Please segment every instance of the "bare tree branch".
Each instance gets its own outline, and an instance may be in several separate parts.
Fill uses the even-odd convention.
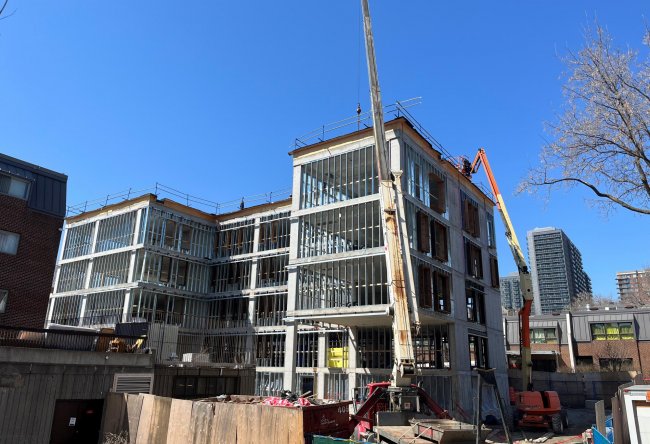
[[[15,10],[10,13],[3,16],[4,10],[5,10],[8,3],[8,0],[5,0],[1,7],[0,8],[0,20],[2,20],[11,17],[15,12]]]
[[[541,188],[551,189],[556,185],[587,187],[598,197],[598,202],[612,208],[619,207],[643,214],[650,214],[650,56],[639,61],[639,54],[629,49],[622,50],[613,46],[611,38],[605,29],[596,24],[594,28],[586,28],[584,47],[577,53],[569,51],[568,57],[564,60],[570,72],[563,88],[566,99],[564,112],[548,127],[553,137],[543,148],[540,154],[540,166],[530,171],[527,178],[521,183],[519,189],[533,192]],[[650,47],[650,32],[644,38],[644,43]]]

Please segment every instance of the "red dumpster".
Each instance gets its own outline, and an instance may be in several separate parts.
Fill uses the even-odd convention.
[[[330,404],[305,406],[300,407],[303,413],[303,429],[305,436],[316,434],[321,435],[348,438],[351,433],[349,428],[350,424],[349,406],[352,401],[343,401]]]

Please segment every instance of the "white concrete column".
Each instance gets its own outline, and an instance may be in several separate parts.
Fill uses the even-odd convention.
[[[259,263],[259,257],[253,257],[251,267],[251,275],[249,284],[249,288],[253,290],[256,289],[257,276],[257,272]],[[260,222],[260,218],[255,218],[254,231],[253,245],[252,252],[257,254],[258,250],[259,236]]]
[[[135,249],[130,252],[130,260],[129,265],[128,278],[127,282],[133,282],[137,278],[135,269],[136,261],[137,250]],[[139,228],[142,215],[143,209],[138,209],[136,215],[135,226],[133,235],[133,239],[131,245],[133,246],[137,245]]]
[[[132,291],[134,290],[130,289],[125,292],[125,296],[123,305],[123,309],[121,321],[124,322],[128,322],[129,320],[129,316],[131,309]]]
[[[319,333],[318,340],[318,368],[327,368],[327,333]],[[325,372],[319,370],[316,375],[316,393],[319,398],[323,398],[325,395]]]
[[[50,296],[50,298],[48,302],[48,306],[46,314],[46,316],[44,324],[44,328],[47,328],[49,324],[49,321],[51,317],[55,298],[54,298]]]
[[[85,316],[85,312],[87,300],[87,295],[84,295],[82,299],[81,309],[80,310],[78,326],[82,326],[83,324],[83,319]]]
[[[69,228],[67,222],[64,221],[64,223],[61,230],[62,230],[62,234],[61,236],[59,250],[57,256],[57,263],[61,261],[63,256],[66,241]]]
[[[354,399],[354,389],[357,385],[357,375],[356,371],[357,367],[357,357],[358,353],[357,342],[357,337],[358,329],[355,327],[350,327],[348,330],[348,364],[349,384],[348,393],[349,399]]]
[[[566,312],[566,321],[567,327],[566,331],[567,341],[569,351],[570,359],[570,365],[572,372],[576,372],[576,363],[573,339],[572,317],[570,312]],[[560,345],[561,348],[561,342]]]
[[[93,259],[92,256],[88,263],[83,288],[88,290],[92,272]],[[91,254],[94,254],[96,250],[96,244],[98,233],[99,220],[94,222],[91,250]]]
[[[293,390],[295,386],[296,374],[296,357],[297,335],[297,326],[295,321],[287,322],[285,349],[285,359],[283,375],[283,388],[286,390]]]

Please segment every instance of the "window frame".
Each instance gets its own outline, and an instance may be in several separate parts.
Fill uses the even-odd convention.
[[[434,307],[433,302],[432,275],[431,269],[428,265],[420,264],[418,268],[418,294],[418,303],[419,307],[427,309],[431,309]]]
[[[478,368],[489,368],[489,352],[488,341],[486,337],[472,334],[468,334],[468,342],[469,364],[471,369]],[[472,356],[474,356],[474,365],[472,362]],[[472,353],[472,344],[474,346],[474,350]]]
[[[467,321],[483,325],[487,324],[486,323],[485,298],[484,289],[477,288],[477,286],[466,283],[466,292],[465,290],[466,301]]]
[[[429,207],[436,212],[440,214],[444,214],[446,210],[446,183],[445,179],[434,172],[430,172],[428,175],[429,187]]]
[[[633,321],[614,321],[612,322],[594,322],[590,323],[591,340],[594,341],[629,340],[634,340],[636,339]],[[627,327],[625,332],[622,331],[622,327]],[[627,330],[628,326],[630,330]],[[596,331],[598,328],[599,332]]]
[[[483,264],[482,259],[482,250],[480,246],[474,243],[468,239],[464,237],[465,243],[466,271],[467,275],[479,280],[482,280],[484,276]]]
[[[6,235],[8,239],[10,239],[7,243],[8,246],[12,246],[10,245],[11,239],[15,239],[14,245],[14,250],[5,249],[4,242],[0,242],[0,254],[17,255],[19,247],[21,234],[8,231],[0,230],[0,236]],[[0,241],[2,238],[0,237]]]
[[[434,310],[443,313],[451,313],[451,275],[448,273],[442,272],[438,270],[434,270],[433,277],[433,296]]]
[[[430,222],[428,214],[420,210],[416,210],[416,222],[417,240],[418,238],[417,246],[417,250],[423,253],[431,253],[431,243]]]
[[[0,179],[5,178],[8,180],[8,187],[6,191],[3,191],[1,186],[0,189],[0,194],[8,196],[17,198],[23,200],[28,200],[30,195],[31,187],[32,182],[27,179],[4,173],[0,173]],[[20,195],[11,193],[12,183],[21,183],[25,185],[24,192]]]
[[[489,248],[497,248],[496,239],[496,235],[495,226],[494,215],[486,211],[486,224],[487,242]]]
[[[498,266],[498,260],[496,256],[490,254],[489,257],[490,272],[491,282],[491,286],[494,288],[499,288],[500,284]]]
[[[9,291],[7,290],[0,289],[0,314],[6,313],[8,303]]]
[[[448,229],[446,225],[433,218],[430,222],[430,226],[429,230],[430,234],[430,248],[432,257],[444,263],[447,263],[449,258],[448,243]]]
[[[480,238],[481,234],[479,204],[466,193],[461,190],[461,198],[462,226],[463,230],[475,238]]]
[[[531,343],[536,344],[551,344],[555,345],[559,344],[557,329],[552,327],[540,327],[538,328],[531,328]],[[552,336],[548,334],[552,331]]]

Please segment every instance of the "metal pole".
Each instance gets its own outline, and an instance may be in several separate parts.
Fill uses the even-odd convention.
[[[480,440],[481,422],[481,414],[482,392],[482,379],[481,375],[477,373],[477,388],[475,416],[475,422],[476,430],[475,443],[479,444]]]

